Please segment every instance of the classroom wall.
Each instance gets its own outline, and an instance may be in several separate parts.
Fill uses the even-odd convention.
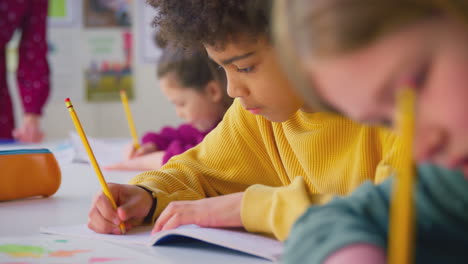
[[[84,128],[89,136],[98,137],[130,137],[130,135],[121,102],[107,102],[99,103],[85,101],[84,74],[80,63],[75,59],[81,57],[83,51],[79,47],[83,32],[82,22],[77,25],[73,27],[49,27],[48,37],[60,37],[65,34],[71,37],[70,46],[70,52],[78,52],[78,56],[70,56],[70,60],[64,65],[58,65],[49,59],[50,68],[57,70],[65,69],[75,73],[71,75],[70,80],[66,80],[67,87],[52,87],[52,93],[44,110],[42,121],[42,127],[46,135],[46,140],[54,140],[66,138],[69,132],[74,130],[69,114],[64,105],[64,97],[70,96]],[[140,136],[150,130],[159,130],[162,126],[179,124],[183,121],[177,117],[174,108],[161,93],[156,79],[154,63],[143,63],[140,59],[139,45],[141,30],[137,30],[137,23],[133,23],[132,27],[134,46],[134,85],[135,97],[130,103],[137,131]],[[15,77],[13,73],[8,74],[10,92],[13,98],[17,126],[21,119],[23,111],[19,100]],[[133,6],[135,16],[142,11]],[[72,97],[77,94],[82,96],[77,99]],[[66,91],[70,91],[68,96]]]

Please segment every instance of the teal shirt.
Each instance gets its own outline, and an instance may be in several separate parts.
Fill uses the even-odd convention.
[[[336,250],[355,243],[370,243],[386,249],[388,234],[388,221],[392,178],[377,186],[368,182],[364,184],[348,197],[336,198],[326,205],[310,207],[296,222],[286,242],[286,247],[283,262],[287,264],[310,263],[321,263]],[[419,176],[415,194],[417,225],[415,263],[468,263],[468,182],[460,171],[452,171],[436,167],[432,165],[423,165],[418,168]]]

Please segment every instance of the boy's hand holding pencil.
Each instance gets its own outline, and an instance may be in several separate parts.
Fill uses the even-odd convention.
[[[105,180],[77,115],[69,98],[64,101],[69,112],[75,127],[82,141],[100,184],[103,191],[94,199],[93,205],[89,214],[89,220],[88,224],[89,228],[97,232],[102,233],[124,234],[126,230],[130,228],[134,225],[142,223],[145,217],[151,209],[153,203],[153,199],[150,193],[140,187],[128,185],[114,184],[107,184]]]
[[[88,227],[95,232],[109,234],[123,234],[118,224],[124,221],[126,230],[129,230],[134,227],[142,224],[152,207],[153,199],[150,193],[143,189],[137,186],[124,184],[116,184],[108,183],[109,189],[115,199],[118,206],[117,210],[114,210],[112,205],[103,192],[98,193],[94,198],[91,208],[88,215]]]

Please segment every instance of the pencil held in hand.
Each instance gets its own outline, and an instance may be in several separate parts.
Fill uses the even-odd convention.
[[[129,105],[127,96],[125,91],[121,89],[120,94],[122,104],[124,108],[130,131],[133,141],[134,148],[137,149],[140,147],[137,134],[132,115]]]
[[[101,170],[94,155],[78,117],[69,98],[68,97],[65,101],[66,106],[68,109],[76,130],[80,137],[88,156],[91,163],[94,169],[99,181],[103,192],[109,200],[115,210],[117,210],[117,205],[110,191],[104,178]],[[122,235],[126,232],[124,223],[122,221],[119,225]]]
[[[400,92],[398,100],[397,128],[402,140],[403,145],[406,149],[402,153],[403,164],[402,168],[398,173],[393,187],[392,202],[390,212],[389,246],[388,263],[393,264],[399,264],[412,263],[414,259],[414,226],[415,220],[413,191],[416,180],[413,158],[414,122],[415,123],[414,107],[415,96],[413,90],[408,88]]]

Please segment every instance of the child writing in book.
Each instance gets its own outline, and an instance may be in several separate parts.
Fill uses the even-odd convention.
[[[176,108],[177,115],[188,122],[176,128],[166,127],[157,133],[149,132],[142,137],[140,148],[135,149],[132,143],[129,147],[126,156],[126,162],[104,167],[109,170],[145,170],[158,169],[173,156],[180,154],[196,145],[217,125],[233,100],[227,96],[224,85],[224,75],[207,56],[204,50],[196,49],[188,51],[183,49],[168,46],[163,48],[163,53],[157,65],[157,75],[163,93]]]
[[[189,1],[155,0],[150,2],[159,12],[155,22],[164,38],[189,47],[203,44],[210,57],[224,69],[227,77],[227,93],[236,99],[220,123],[200,144],[186,152],[173,158],[158,171],[150,171],[137,176],[127,185],[113,184],[109,186],[120,207],[114,211],[105,196],[99,193],[94,201],[89,214],[89,227],[97,232],[120,234],[117,223],[123,221],[130,227],[144,223],[155,223],[153,231],[171,229],[183,224],[195,224],[214,227],[244,227],[249,231],[269,234],[281,240],[286,238],[292,225],[308,206],[324,202],[331,195],[349,193],[366,179],[378,183],[388,176],[392,168],[400,166],[397,161],[399,150],[398,139],[386,129],[363,126],[337,115],[316,111],[305,106],[302,99],[296,95],[282,71],[269,37],[269,1],[250,0],[236,1],[207,0]]]
[[[309,81],[313,80],[306,92],[315,94],[311,101],[331,106],[357,120],[365,122],[378,122],[395,123],[395,99],[398,92],[405,87],[413,88],[416,95],[415,157],[419,164],[417,169],[418,181],[414,192],[416,221],[415,252],[415,263],[468,263],[468,254],[466,247],[468,240],[468,141],[468,16],[468,5],[466,1],[440,1],[382,0],[377,3],[371,0],[298,0],[289,2],[276,10],[286,11],[286,16],[277,16],[286,28],[278,24],[279,48],[293,40],[293,48],[300,56],[285,63],[290,66],[296,61],[303,65]],[[388,224],[392,179],[380,185],[365,184],[349,197],[336,199],[324,206],[311,207],[296,223],[286,244],[284,263],[385,263],[385,255],[389,233]]]

